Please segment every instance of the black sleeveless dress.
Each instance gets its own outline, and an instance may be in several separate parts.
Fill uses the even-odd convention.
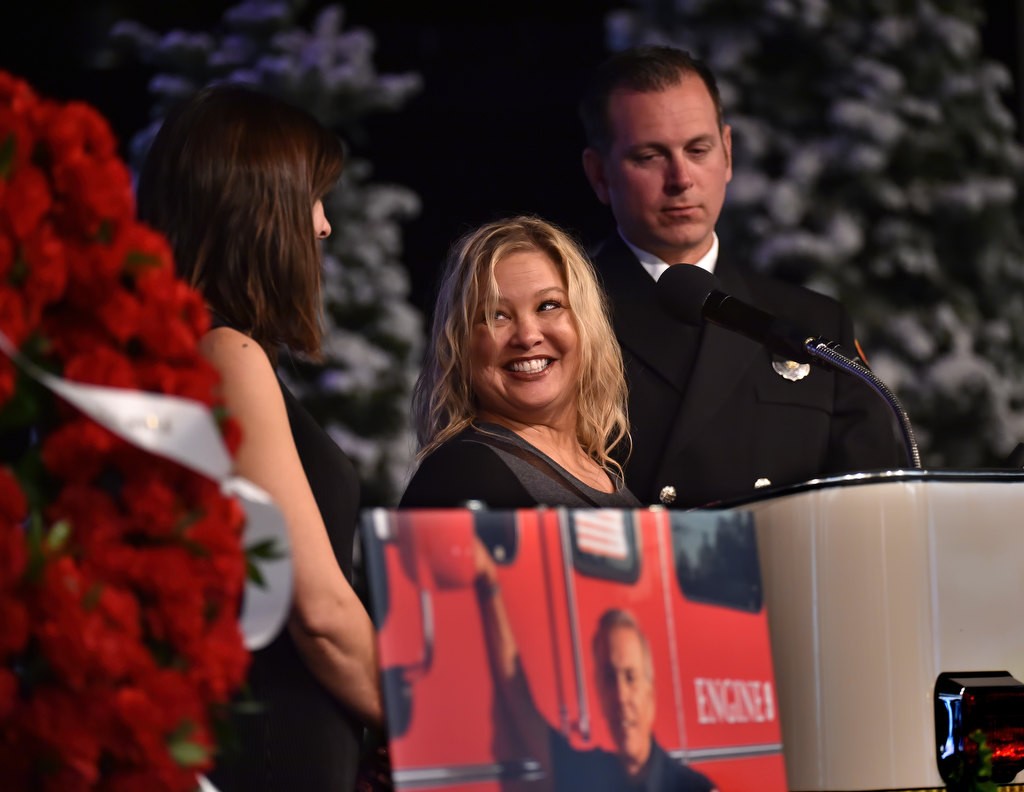
[[[269,646],[253,654],[247,682],[250,692],[237,703],[249,711],[233,714],[231,720],[235,749],[228,743],[210,778],[221,792],[349,792],[354,788],[363,727],[310,673],[286,627]],[[352,556],[359,502],[358,476],[352,463],[281,382],[292,434],[304,469],[328,533],[335,558],[349,580],[352,576]]]

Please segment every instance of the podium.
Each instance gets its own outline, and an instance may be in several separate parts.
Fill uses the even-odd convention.
[[[790,790],[896,790],[943,788],[937,765],[934,689],[939,673],[1004,671],[1024,680],[1024,473],[1013,471],[896,471],[825,479],[773,492],[760,499],[731,507],[753,516],[762,570],[780,710],[787,778]]]

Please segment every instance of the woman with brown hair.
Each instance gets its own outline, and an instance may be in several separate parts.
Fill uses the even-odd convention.
[[[625,487],[616,453],[629,446],[622,356],[609,322],[605,298],[586,254],[564,231],[538,217],[522,216],[493,222],[467,233],[453,246],[442,277],[426,360],[414,390],[413,414],[421,446],[420,463],[403,496],[402,507],[445,507],[476,500],[494,509],[540,505],[627,507],[640,504]]]
[[[317,357],[321,345],[319,240],[331,234],[321,202],[340,177],[344,160],[340,141],[305,112],[242,86],[218,85],[202,90],[168,115],[147,156],[138,184],[139,216],[169,237],[180,274],[203,293],[214,321],[200,346],[221,374],[224,401],[244,432],[236,458],[237,472],[267,490],[282,511],[288,528],[294,574],[293,606],[287,627],[268,647],[254,653],[248,681],[252,706],[233,714],[231,725],[240,751],[224,750],[211,777],[220,790],[350,790],[354,784],[363,725],[379,725],[382,717],[372,624],[351,585],[353,541],[358,509],[358,482],[353,465],[279,381],[274,368],[280,347]]]

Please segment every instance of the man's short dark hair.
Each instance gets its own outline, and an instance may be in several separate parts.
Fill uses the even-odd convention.
[[[653,660],[650,645],[647,638],[633,614],[623,609],[613,608],[605,611],[599,619],[598,625],[592,640],[592,649],[595,659],[607,648],[608,635],[615,629],[622,628],[633,630],[640,642],[643,657],[644,669],[648,679],[652,684],[654,679]]]
[[[612,144],[608,113],[610,95],[618,89],[645,93],[662,91],[678,85],[684,76],[694,74],[704,82],[715,106],[718,125],[722,129],[722,111],[720,94],[714,75],[706,64],[685,51],[667,46],[642,46],[617,52],[598,67],[585,89],[579,110],[588,145],[606,155]]]

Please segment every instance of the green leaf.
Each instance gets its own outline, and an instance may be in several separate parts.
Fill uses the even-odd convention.
[[[65,520],[61,520],[51,526],[46,536],[46,544],[48,549],[52,551],[59,551],[65,546],[71,534],[71,526],[69,521]]]
[[[28,545],[28,563],[26,573],[27,580],[38,582],[41,578],[46,556],[43,551],[44,535],[42,515],[38,508],[33,508],[29,514],[27,535]]]
[[[260,562],[280,560],[287,557],[287,553],[274,538],[270,538],[249,545],[245,548],[247,571],[247,578],[260,587],[266,588],[267,582],[259,567]]]
[[[251,581],[261,588],[266,588],[267,584],[266,580],[261,571],[258,565],[249,558],[247,558],[246,563],[247,575],[247,579]]]
[[[103,220],[100,224],[96,236],[96,241],[101,244],[109,244],[113,241],[114,233],[114,228],[113,223],[109,220]]]
[[[965,742],[972,742],[978,747],[975,755],[966,750],[959,757],[958,765],[951,774],[950,781],[946,788],[952,792],[998,792],[999,786],[992,780],[993,762],[993,753],[987,742],[984,733],[980,730],[975,730],[967,736]]]
[[[186,740],[172,742],[169,746],[169,751],[175,762],[181,766],[186,767],[198,766],[204,764],[210,755],[209,749],[197,743]]]
[[[279,560],[287,557],[287,552],[283,549],[279,547],[279,543],[274,539],[270,538],[252,544],[246,547],[246,554],[248,558],[263,560]]]
[[[186,720],[167,737],[168,750],[174,760],[182,767],[192,767],[204,764],[210,756],[210,749],[190,739],[195,730],[195,725],[190,721]]]
[[[0,144],[0,178],[7,180],[9,177],[13,168],[14,158],[16,151],[16,138],[12,131]]]
[[[19,248],[14,258],[14,260],[8,274],[8,282],[17,287],[23,286],[27,279],[29,272],[29,268],[27,260],[25,259],[23,250]]]
[[[8,429],[24,427],[35,423],[41,411],[40,408],[41,400],[36,397],[41,395],[42,388],[19,368],[16,371],[14,395],[0,407],[0,431]]]
[[[82,599],[82,605],[84,610],[91,611],[95,608],[99,601],[103,591],[103,586],[97,583],[92,585],[85,594]]]
[[[978,746],[978,764],[975,770],[974,776],[970,781],[969,792],[997,792],[999,786],[992,780],[993,764],[993,753],[987,742],[984,733],[980,730],[976,730],[969,735],[969,739]]]
[[[144,268],[153,267],[157,267],[161,264],[161,260],[158,256],[138,251],[131,251],[126,255],[124,269],[129,273],[134,275]]]

